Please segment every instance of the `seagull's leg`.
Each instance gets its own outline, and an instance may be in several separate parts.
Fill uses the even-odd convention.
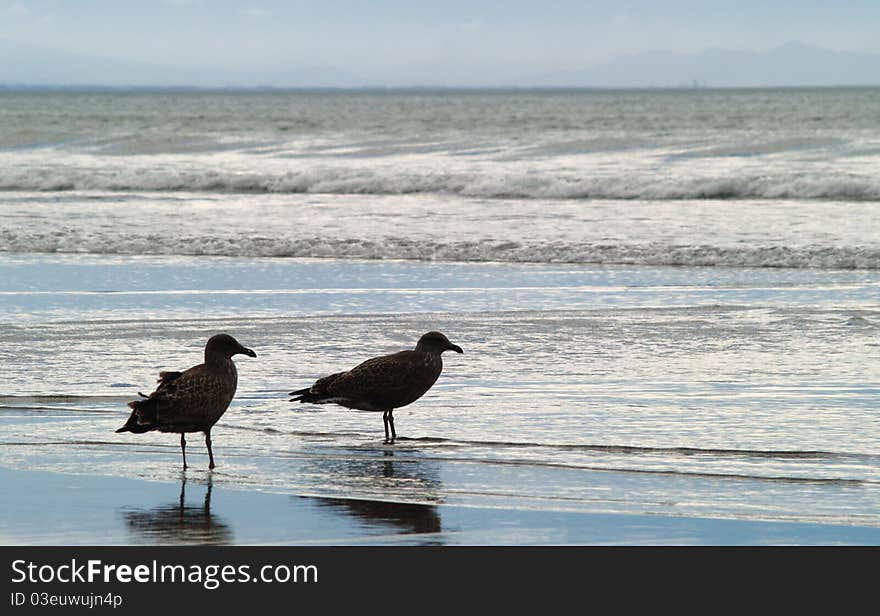
[[[388,421],[389,411],[383,411],[383,422],[385,433],[385,442],[386,444],[390,442],[389,433]]]
[[[185,452],[186,442],[185,437],[185,433],[181,432],[181,438],[180,442],[181,446],[183,462],[183,470],[187,470],[187,466]]]
[[[394,424],[393,413],[393,409],[388,411],[388,422],[390,426],[391,434],[391,438],[390,443],[393,444],[396,438],[396,434]]]
[[[209,469],[214,469],[215,465],[211,447],[212,443],[210,435],[210,429],[205,431],[205,441],[209,456]]]

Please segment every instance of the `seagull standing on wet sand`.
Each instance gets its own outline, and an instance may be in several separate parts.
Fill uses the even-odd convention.
[[[234,396],[237,386],[237,371],[231,357],[240,353],[256,358],[256,352],[244,347],[234,338],[227,334],[216,334],[207,341],[204,352],[205,362],[182,372],[160,372],[156,390],[148,396],[138,392],[143,399],[130,402],[128,406],[133,410],[126,424],[115,432],[142,433],[155,430],[182,434],[180,441],[183,459],[183,470],[187,468],[185,452],[185,432],[204,432],[209,458],[209,469],[215,468],[211,445],[210,430],[225,412]]]
[[[320,404],[333,403],[352,409],[383,412],[386,444],[393,444],[396,437],[392,410],[408,405],[417,400],[431,388],[441,373],[443,365],[441,354],[448,349],[463,354],[461,347],[451,343],[444,334],[432,330],[421,337],[415,349],[370,359],[348,371],[330,375],[317,380],[311,387],[291,392],[292,402]]]

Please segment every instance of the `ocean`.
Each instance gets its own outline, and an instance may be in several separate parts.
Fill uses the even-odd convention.
[[[183,369],[200,362],[205,339],[224,330],[258,353],[255,359],[239,356],[239,393],[212,433],[218,468],[210,475],[201,438],[188,438],[189,484],[310,499],[383,505],[326,509],[326,516],[349,516],[365,531],[429,542],[539,543],[598,542],[602,537],[552,532],[562,513],[811,525],[857,529],[860,542],[880,542],[880,338],[880,89],[814,89],[590,91],[1,92],[0,105],[0,465],[5,469],[176,484],[183,482],[177,436],[114,434],[128,416],[126,402],[152,390],[158,371]],[[384,446],[381,414],[288,403],[286,393],[373,356],[412,347],[422,333],[436,328],[465,351],[446,355],[443,375],[423,399],[395,412],[398,443]],[[456,536],[455,510],[523,512],[531,522]],[[400,523],[394,507],[429,508],[429,524]],[[179,528],[155,535],[121,534],[128,542],[184,541]],[[648,540],[632,526],[605,539],[626,544]]]

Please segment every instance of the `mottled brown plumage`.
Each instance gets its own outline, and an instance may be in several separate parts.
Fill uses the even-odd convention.
[[[180,433],[183,459],[183,469],[187,469],[185,453],[185,433],[204,431],[209,457],[209,469],[215,467],[211,446],[210,430],[225,412],[234,396],[237,386],[237,371],[231,356],[242,353],[256,358],[256,352],[239,344],[233,337],[226,334],[219,334],[210,338],[205,347],[205,362],[182,372],[160,372],[157,389],[148,396],[138,393],[145,399],[132,401],[127,405],[133,410],[126,424],[115,431],[139,433],[154,431]]]
[[[348,408],[369,411],[382,411],[387,443],[393,443],[396,436],[393,419],[393,410],[408,405],[422,397],[433,385],[441,373],[443,365],[441,356],[444,350],[453,350],[458,353],[464,352],[460,347],[451,343],[446,336],[438,332],[429,332],[421,337],[415,349],[370,359],[348,371],[337,373],[318,379],[311,387],[291,392],[292,401],[317,404],[334,403]]]

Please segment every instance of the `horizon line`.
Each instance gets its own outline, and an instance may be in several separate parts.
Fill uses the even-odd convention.
[[[213,86],[142,84],[92,84],[88,83],[52,84],[0,83],[0,92],[65,91],[97,92],[106,91],[127,91],[154,92],[169,91],[192,92],[279,92],[325,93],[336,92],[428,92],[459,91],[463,92],[508,91],[603,91],[607,92],[622,91],[704,91],[793,90],[872,89],[880,87],[880,83],[866,84],[805,84],[708,85],[700,83],[673,85],[594,86],[588,85],[392,85],[334,86],[283,86],[267,85],[243,86],[230,84]]]

